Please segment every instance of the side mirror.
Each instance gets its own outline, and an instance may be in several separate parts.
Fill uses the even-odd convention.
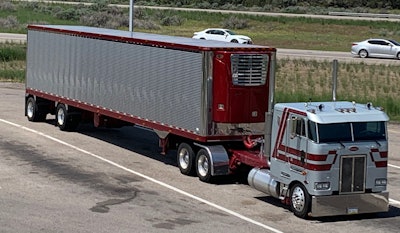
[[[288,120],[290,132],[290,138],[292,139],[296,137],[297,135],[296,131],[298,122],[297,117],[293,117],[289,119]]]

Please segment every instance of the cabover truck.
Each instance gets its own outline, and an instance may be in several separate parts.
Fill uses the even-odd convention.
[[[55,123],[62,131],[74,130],[80,122],[91,120],[96,127],[120,127],[126,125],[135,125],[153,130],[159,137],[160,154],[176,150],[177,165],[182,174],[198,176],[201,181],[210,182],[213,177],[236,173],[244,167],[249,171],[247,178],[249,185],[257,190],[279,199],[300,218],[383,212],[388,211],[389,201],[387,186],[388,141],[387,130],[388,117],[382,109],[369,103],[363,104],[333,99],[327,102],[274,103],[276,49],[266,46],[240,44],[81,26],[45,25],[28,25],[25,113],[29,121],[44,121],[48,114],[55,115]]]

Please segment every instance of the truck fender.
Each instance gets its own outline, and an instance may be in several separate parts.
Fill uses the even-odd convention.
[[[203,145],[196,143],[193,144],[197,146],[204,149],[209,153],[211,162],[211,174],[212,176],[225,175],[229,174],[229,157],[225,149],[222,145],[213,145],[211,146],[207,145]]]

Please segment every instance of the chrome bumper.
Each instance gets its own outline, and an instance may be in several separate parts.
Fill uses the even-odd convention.
[[[379,193],[373,193],[351,194],[345,195],[323,196],[312,196],[312,204],[310,216],[314,217],[318,217],[340,215],[362,214],[366,213],[387,212],[389,208],[389,193],[387,191]]]

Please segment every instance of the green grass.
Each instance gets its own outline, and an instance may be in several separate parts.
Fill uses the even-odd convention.
[[[26,25],[31,23],[46,24],[60,24],[75,25],[79,24],[79,21],[74,21],[58,19],[49,12],[48,14],[42,13],[44,12],[32,11],[31,9],[23,7],[18,7],[17,11],[0,10],[0,18],[6,18],[10,16],[15,16],[20,24],[20,27],[4,28],[0,28],[0,32],[13,33],[26,33]],[[60,5],[64,7],[64,5]]]
[[[400,28],[398,22],[366,21],[346,20],[316,19],[301,17],[297,18],[262,16],[240,15],[237,16],[248,21],[249,27],[245,29],[235,30],[237,33],[249,35],[253,40],[255,44],[266,45],[281,48],[289,48],[319,50],[334,51],[349,51],[352,42],[359,41],[373,37],[388,37],[399,40],[400,38]],[[158,30],[152,30],[134,29],[140,31],[189,37],[193,36],[193,32],[201,30],[208,27],[222,27],[221,22],[228,19],[231,15],[219,13],[164,11],[167,14],[174,14],[186,19],[184,25],[180,26],[165,26]],[[155,14],[155,10],[145,10],[150,15]]]
[[[398,104],[400,100],[398,93],[400,93],[400,71],[399,66],[391,65],[387,66],[383,65],[370,65],[355,63],[339,63],[338,70],[337,95],[337,100],[342,100],[355,101],[361,103],[372,102],[374,106],[380,106],[384,108],[393,121],[400,122],[400,105]],[[326,101],[332,99],[332,62],[323,62],[303,60],[295,60],[279,59],[276,75],[276,102],[307,102],[310,98],[314,101]]]

